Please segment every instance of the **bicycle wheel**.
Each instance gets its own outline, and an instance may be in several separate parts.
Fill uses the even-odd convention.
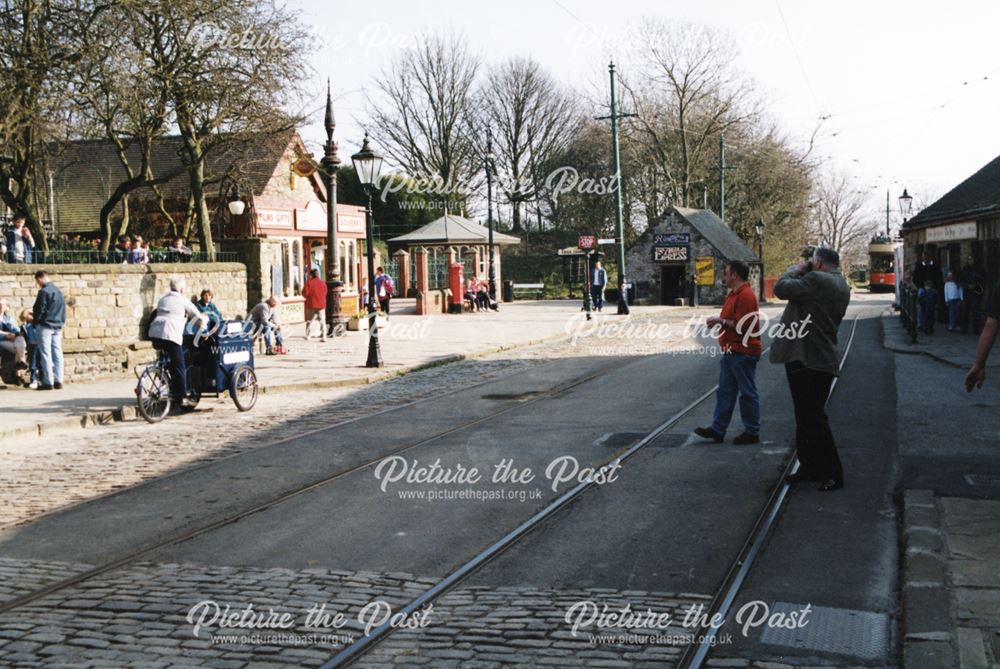
[[[234,372],[232,376],[229,391],[232,399],[237,408],[241,411],[248,411],[253,408],[257,400],[258,391],[257,378],[253,369],[246,365],[240,365]]]
[[[159,422],[169,413],[172,401],[170,386],[170,376],[167,370],[159,367],[151,366],[144,371],[140,377],[136,389],[138,413],[146,420],[151,423]]]

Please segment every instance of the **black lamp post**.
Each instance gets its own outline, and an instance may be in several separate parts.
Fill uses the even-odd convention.
[[[912,201],[913,197],[908,194],[907,190],[904,186],[904,192],[899,198],[900,209],[904,224],[905,224],[911,212]],[[887,236],[891,238],[891,234],[887,223]]]
[[[231,192],[227,204],[227,208],[232,218],[243,216],[246,205],[242,199],[238,191],[234,188]],[[225,238],[225,226],[220,225],[219,235],[221,240]]]
[[[487,144],[485,162],[487,185],[487,198],[488,214],[487,218],[488,232],[488,289],[491,308],[498,303],[496,295],[495,252],[494,248],[493,231],[492,186],[492,176],[495,169],[495,164],[492,147],[492,134],[491,129],[487,127]]]
[[[337,183],[337,171],[341,163],[337,153],[337,144],[332,139],[335,123],[330,90],[328,81],[328,94],[325,118],[325,127],[327,139],[324,149],[324,156],[321,162],[322,174],[327,193],[327,246],[325,256],[325,271],[327,287],[326,324],[327,333],[332,336],[338,336],[343,333],[342,298],[343,284],[340,277],[336,223]]]
[[[760,301],[764,301],[764,266],[763,245],[763,241],[765,226],[763,219],[761,217],[755,225],[755,230],[758,243],[758,255],[760,259],[759,292]]]
[[[360,182],[369,197],[366,210],[366,230],[368,285],[369,343],[366,367],[382,367],[383,363],[380,350],[376,314],[376,304],[374,276],[374,255],[372,197],[373,189],[378,182],[383,159],[371,149],[367,132],[366,131],[361,150],[352,156],[352,161]]]

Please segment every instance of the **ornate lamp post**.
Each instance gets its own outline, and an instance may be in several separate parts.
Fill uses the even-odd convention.
[[[912,201],[913,197],[908,194],[907,190],[904,186],[904,192],[899,198],[899,205],[904,224],[906,223],[911,212]],[[887,226],[887,236],[891,237],[890,231]]]
[[[760,259],[759,292],[760,300],[763,301],[764,297],[764,266],[763,245],[763,241],[765,226],[763,219],[761,217],[755,225],[755,230],[758,243],[758,255]]]
[[[341,163],[337,153],[337,145],[332,138],[335,125],[330,89],[328,80],[328,93],[325,117],[325,126],[327,138],[321,163],[323,178],[327,193],[327,247],[325,255],[325,272],[327,284],[326,325],[328,335],[337,336],[343,333],[344,328],[342,312],[342,296],[343,284],[340,279],[338,249],[336,234],[337,170]]]
[[[368,195],[368,200],[366,212],[366,231],[368,287],[369,340],[367,367],[380,367],[384,364],[381,357],[376,316],[376,302],[374,276],[373,216],[372,207],[372,197],[373,189],[378,182],[383,159],[371,149],[367,132],[366,131],[361,150],[351,157],[359,180]]]
[[[238,191],[234,188],[231,192],[228,200],[227,207],[231,217],[230,222],[232,225],[232,219],[243,215],[246,205],[242,199]],[[220,226],[219,235],[220,239],[225,239],[225,227],[220,221]]]

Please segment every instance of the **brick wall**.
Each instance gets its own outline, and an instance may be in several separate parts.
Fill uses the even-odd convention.
[[[67,303],[67,322],[63,333],[66,379],[130,373],[134,365],[152,357],[148,342],[143,342],[150,315],[160,297],[168,291],[170,278],[175,275],[186,277],[189,295],[196,297],[204,287],[214,292],[214,300],[226,319],[247,314],[247,281],[245,265],[238,263],[198,263],[193,264],[107,265],[68,265],[44,266],[52,282],[62,291]],[[24,308],[31,308],[38,290],[33,274],[42,266],[0,264],[0,295],[7,299],[15,316]]]

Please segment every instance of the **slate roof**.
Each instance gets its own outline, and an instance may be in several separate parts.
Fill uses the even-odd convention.
[[[738,260],[753,264],[761,262],[759,257],[747,246],[743,239],[734,232],[712,211],[705,209],[693,209],[681,207],[673,207],[670,211],[675,212],[708,241],[726,260]]]
[[[98,230],[100,210],[111,194],[127,177],[113,144],[107,140],[80,140],[72,143],[63,149],[51,163],[54,183],[57,232],[93,232]],[[295,138],[295,131],[290,131],[278,135],[262,137],[261,141],[221,147],[207,154],[205,179],[216,178],[226,173],[234,164],[238,166],[240,186],[256,195],[262,193],[290,142]],[[183,146],[181,136],[167,136],[158,140],[153,147],[152,166],[154,177],[170,177],[169,181],[159,186],[168,202],[187,202],[189,182],[180,157]],[[131,192],[130,202],[133,206],[144,201],[156,202],[152,189],[144,188]],[[130,164],[136,170],[140,163],[138,146],[133,146],[126,152]],[[206,195],[211,199],[218,194],[219,184],[208,184]]]
[[[989,214],[1000,213],[1000,155],[908,221],[903,226],[903,231],[926,227],[937,223],[956,222],[965,219],[975,219]]]
[[[425,244],[483,244],[488,243],[488,228],[463,217],[452,214],[445,215],[417,229],[403,235],[389,239],[388,243],[398,246],[411,246]],[[520,244],[521,238],[494,231],[494,244],[505,245]]]

